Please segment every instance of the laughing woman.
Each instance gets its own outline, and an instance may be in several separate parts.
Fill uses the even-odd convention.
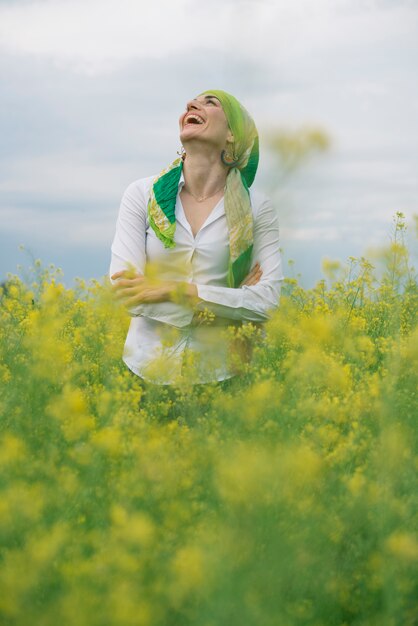
[[[182,155],[157,175],[137,180],[130,184],[123,195],[111,250],[110,278],[117,296],[122,298],[132,318],[126,340],[123,359],[128,368],[138,376],[143,386],[213,383],[225,387],[243,371],[239,360],[248,358],[235,349],[239,340],[231,338],[231,326],[240,326],[248,322],[261,326],[278,306],[283,278],[279,242],[278,215],[269,200],[250,189],[258,166],[258,134],[252,118],[235,97],[223,91],[213,90],[204,92],[188,102],[179,120]]]

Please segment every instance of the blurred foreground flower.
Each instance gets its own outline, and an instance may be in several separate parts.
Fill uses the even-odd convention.
[[[176,390],[175,402],[165,389],[147,396],[120,359],[130,317],[112,299],[108,285],[80,280],[72,290],[63,287],[55,270],[35,266],[25,281],[11,276],[0,292],[0,415],[0,623],[11,626],[35,624],[46,626],[216,626],[224,624],[303,626],[363,624],[415,626],[418,613],[417,471],[418,467],[418,296],[417,279],[401,236],[402,217],[397,216],[397,240],[377,259],[351,258],[345,268],[330,261],[324,267],[327,277],[310,290],[304,290],[295,279],[286,279],[280,307],[262,330],[251,324],[239,333],[231,326],[220,339],[236,343],[235,360],[243,375],[226,392],[208,384],[204,389],[183,385]],[[253,360],[244,366],[239,357],[247,339],[253,340]],[[197,367],[192,354],[187,354],[187,367]],[[157,372],[165,366],[161,357],[153,363]]]

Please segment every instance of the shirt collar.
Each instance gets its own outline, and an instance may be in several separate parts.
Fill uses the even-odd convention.
[[[184,174],[182,170],[180,176],[178,186],[180,192],[185,183]]]

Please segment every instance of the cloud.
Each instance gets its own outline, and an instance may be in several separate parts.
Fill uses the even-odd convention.
[[[203,4],[190,0],[146,2],[105,0],[37,0],[33,2],[0,2],[0,89],[2,96],[0,115],[0,204],[8,240],[2,240],[2,265],[12,264],[11,242],[34,244],[42,257],[66,249],[69,274],[84,254],[86,276],[94,270],[88,242],[95,248],[95,272],[106,257],[122,192],[132,180],[156,173],[176,156],[179,145],[177,121],[188,99],[206,88],[222,88],[235,94],[253,114],[262,135],[262,155],[256,185],[271,188],[281,217],[284,249],[295,250],[308,273],[323,252],[322,240],[329,251],[347,251],[383,233],[395,210],[417,211],[418,185],[414,171],[418,150],[418,86],[415,79],[418,58],[417,5],[408,2],[309,0],[216,0]],[[334,144],[330,154],[308,164],[287,186],[287,196],[274,180],[280,164],[266,152],[263,138],[277,126],[296,128],[306,122],[321,125],[330,132]]]
[[[164,0],[151,4],[138,3],[133,0],[118,2],[110,0],[74,0],[70,2],[63,0],[52,0],[21,5],[12,5],[2,8],[0,13],[1,25],[0,35],[3,47],[11,52],[44,56],[54,59],[59,64],[71,64],[76,69],[91,72],[118,68],[121,63],[134,57],[145,58],[160,58],[167,53],[167,47],[174,52],[179,48],[179,38],[168,26],[178,21],[178,14],[184,11],[186,0],[179,0],[175,3]],[[161,31],[161,42],[157,36],[155,24],[159,24]]]
[[[46,211],[35,207],[17,208],[12,206],[0,208],[0,216],[4,225],[3,234],[7,233],[18,236],[21,241],[32,242],[37,246],[59,244],[64,248],[72,248],[80,245],[89,248],[94,247],[103,248],[106,243],[110,245],[113,236],[114,224],[114,211],[94,211],[82,210],[72,207],[54,212],[50,206]]]
[[[267,65],[285,69],[298,63],[314,63],[317,52],[332,50],[334,54],[345,47],[375,46],[387,41],[388,37],[415,37],[418,8],[409,2],[390,3],[378,2],[359,3],[347,0],[337,3],[331,0],[274,1],[270,0],[197,3],[192,0],[159,0],[147,3],[127,0],[38,0],[33,2],[0,4],[0,43],[5,52],[50,58],[59,68],[70,67],[75,71],[90,74],[115,72],[129,61],[136,59],[166,59],[173,55],[187,52],[191,55],[200,47],[218,51],[229,57],[262,60]],[[316,54],[309,54],[308,50],[315,50]]]

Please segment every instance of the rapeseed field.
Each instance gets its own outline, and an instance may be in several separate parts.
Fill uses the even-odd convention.
[[[254,343],[252,362],[230,388],[178,386],[176,402],[163,392],[141,401],[142,389],[120,359],[130,317],[116,304],[106,283],[78,281],[74,289],[62,286],[59,271],[36,264],[24,278],[12,276],[2,288],[0,312],[1,379],[0,466],[0,623],[5,626],[408,626],[418,625],[418,401],[418,284],[403,237],[405,225],[402,213],[396,214],[393,240],[376,261],[351,257],[345,266],[330,261],[324,264],[324,278],[312,289],[303,289],[296,278],[286,278],[279,308],[262,330],[249,322],[239,332]]]

